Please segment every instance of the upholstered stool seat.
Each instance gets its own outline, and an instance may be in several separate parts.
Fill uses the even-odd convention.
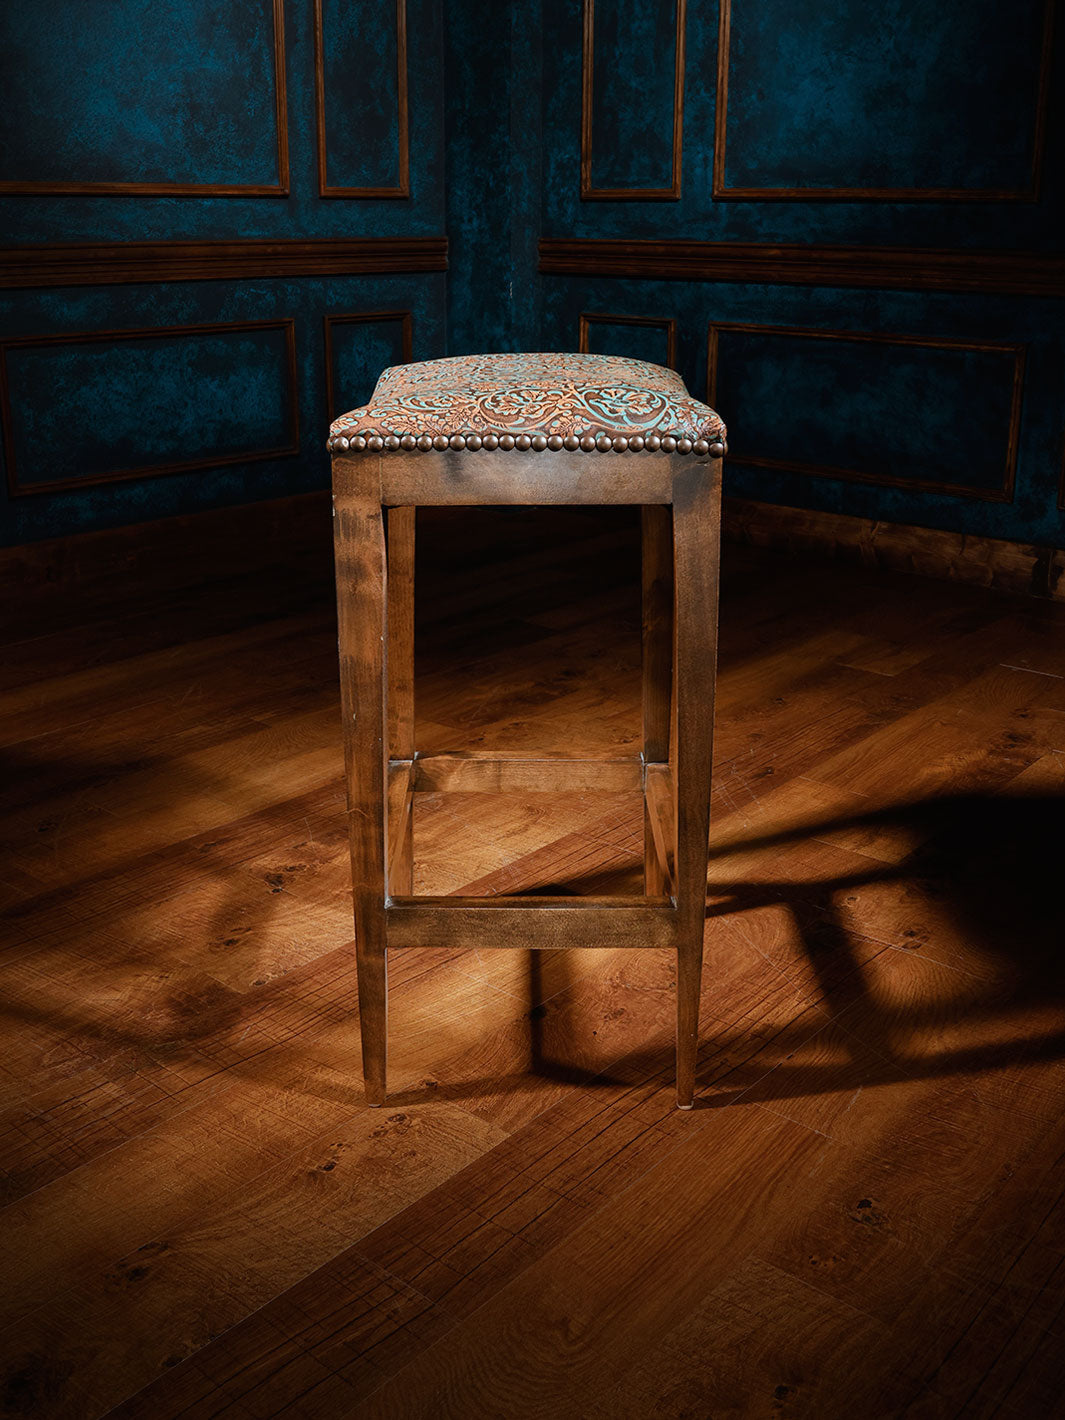
[[[618,451],[659,450],[663,439],[679,441],[681,452],[708,453],[710,443],[724,439],[724,423],[712,409],[691,397],[676,372],[636,359],[591,354],[535,353],[451,357],[387,369],[380,378],[369,403],[332,423],[331,449],[432,448],[571,450],[603,447]]]
[[[386,369],[368,404],[337,419],[331,427],[341,683],[364,1077],[369,1104],[382,1105],[386,1096],[387,950],[400,947],[537,948],[619,946],[672,948],[677,954],[676,1088],[679,1107],[693,1104],[704,927],[716,649],[721,475],[726,433],[719,415],[690,395],[677,373],[636,359],[586,354],[544,353],[455,357]],[[413,636],[415,515],[418,505],[639,504],[642,518],[643,618],[642,753],[617,759],[516,758],[513,754],[420,754],[415,745]],[[412,796],[419,791],[526,792],[606,788],[642,791],[644,806],[644,893],[640,896],[426,896],[413,894]]]

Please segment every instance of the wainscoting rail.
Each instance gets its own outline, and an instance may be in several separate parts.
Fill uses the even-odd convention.
[[[446,271],[448,264],[448,240],[443,235],[424,237],[389,236],[376,238],[129,242],[37,245],[0,248],[0,288],[20,288],[307,276],[376,275]]]
[[[629,240],[606,238],[545,238],[540,241],[539,271],[549,274],[644,279],[711,280],[736,282],[955,291],[1065,298],[1065,252],[977,251],[888,247],[791,245],[674,240]]]

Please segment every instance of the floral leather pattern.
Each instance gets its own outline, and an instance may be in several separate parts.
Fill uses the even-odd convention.
[[[585,439],[625,443],[634,438],[638,449],[649,436],[655,448],[662,438],[695,442],[724,441],[726,427],[717,412],[690,396],[680,376],[670,369],[627,357],[572,353],[522,353],[450,357],[388,368],[382,373],[369,403],[333,421],[329,446],[352,439],[388,440],[384,447],[395,447],[397,439],[434,438],[459,446],[471,438],[517,438],[524,447],[530,435],[550,439],[551,448],[563,440]]]

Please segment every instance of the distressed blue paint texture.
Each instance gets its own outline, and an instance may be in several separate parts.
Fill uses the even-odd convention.
[[[1040,0],[841,0],[808,6],[786,0],[733,0],[726,181],[735,186],[1025,188],[1034,130],[1043,7]],[[679,367],[694,391],[705,391],[708,326],[720,322],[1023,344],[1027,347],[1015,493],[1006,503],[732,463],[725,474],[729,491],[749,498],[1025,541],[1065,546],[1065,516],[1057,505],[1065,432],[1065,302],[988,295],[547,277],[541,282],[542,346],[573,345],[581,311],[678,318]],[[722,200],[713,197],[718,4],[688,5],[682,195],[679,201],[580,200],[581,6],[574,0],[544,0],[542,229],[545,236],[1059,251],[1065,226],[1065,107],[1050,103],[1040,200],[1025,202]],[[952,482],[983,492],[1000,482],[1008,424],[1008,360],[881,346],[722,335],[718,401],[737,453],[856,469],[871,476]],[[670,85],[668,54],[651,63],[639,44],[672,6],[661,0],[625,0],[629,19],[614,32],[597,23],[595,74],[615,86],[613,124],[618,171],[638,171],[632,145],[659,155],[668,129],[660,104]],[[1065,47],[1059,33],[1053,64],[1051,94],[1065,83]],[[596,175],[612,128],[600,115],[594,134]],[[627,354],[633,335],[619,327],[596,338]],[[633,97],[635,74],[647,93],[645,102]]]
[[[318,279],[202,282],[7,293],[4,332],[17,336],[99,330],[294,318],[301,445],[299,455],[63,491],[0,499],[0,542],[16,543],[323,488],[328,485],[326,379],[322,316],[366,311],[411,309],[414,359],[430,358],[445,352],[445,275]],[[379,326],[353,327],[336,361],[340,375],[359,361],[354,348],[363,339],[369,346],[361,361],[365,370],[384,354]],[[199,383],[181,411],[181,392],[172,388],[168,396],[183,428],[203,443],[219,438],[226,426],[213,418],[196,431]],[[256,370],[277,370],[274,344],[257,346],[232,365],[226,376],[247,374],[254,387]],[[47,382],[19,405],[46,423],[54,418]],[[136,389],[137,413],[149,427],[156,417],[151,390]],[[102,411],[110,435],[116,433],[122,415],[112,395]],[[269,429],[258,423],[255,434],[271,436],[285,414],[275,406]],[[25,356],[13,350],[8,355],[13,367]],[[250,396],[242,409],[255,409]]]
[[[402,363],[404,359],[402,322],[397,320],[334,324],[332,328],[333,370],[333,384],[336,415],[341,414],[368,402],[381,372],[387,367]]]
[[[275,183],[277,173],[272,0],[37,1],[2,8],[0,34],[5,74],[3,177],[44,180]],[[328,481],[323,315],[410,308],[416,359],[446,354],[446,277],[428,274],[402,277],[203,282],[0,293],[0,335],[32,336],[264,319],[295,319],[300,454],[13,498],[0,491],[0,542],[11,543],[325,487]],[[214,340],[171,340],[10,351],[16,459],[23,484],[68,476],[90,480],[95,473],[287,443],[290,415],[279,335],[230,335]],[[5,243],[441,235],[445,229],[443,0],[407,0],[411,194],[409,199],[323,199],[318,194],[312,0],[284,0],[286,75],[291,194],[279,196],[0,195]],[[396,14],[394,0],[325,0],[326,114],[332,183],[390,185],[397,181]],[[397,326],[334,327],[338,403],[398,353]],[[70,443],[71,425],[84,439]]]
[[[99,476],[253,450],[282,448],[294,442],[296,412],[289,398],[285,331],[275,329],[182,333],[132,339],[14,347],[7,356],[14,458],[22,484]]]
[[[348,0],[322,0],[323,55],[327,173],[329,187],[396,187],[399,182],[398,60],[396,6],[386,0],[373,4],[353,4]]]
[[[513,0],[509,5],[487,5],[484,0],[448,0],[445,55],[448,89],[447,116],[447,227],[450,246],[448,285],[449,350],[455,354],[533,349],[538,345],[540,282],[536,271],[539,230],[541,135],[540,62],[554,63],[551,53],[542,54],[539,0]]]
[[[703,396],[707,390],[708,336],[710,323],[771,324],[812,330],[882,332],[979,342],[988,338],[1027,347],[1015,499],[1009,504],[726,463],[726,490],[736,496],[905,523],[1065,546],[1065,521],[1057,503],[1065,408],[1065,303],[1022,298],[713,283],[545,278],[542,338],[546,348],[575,345],[582,310],[678,318],[678,367],[692,392]],[[846,344],[853,368],[843,362],[833,371],[798,359],[803,344],[779,341],[775,383],[765,367],[773,362],[767,337],[750,337],[742,351],[739,336],[722,334],[717,406],[728,422],[730,447],[771,457],[791,448],[793,458],[812,464],[875,456],[877,443],[885,443],[878,465],[905,479],[910,461],[939,483],[948,469],[976,488],[986,486],[989,450],[997,467],[1007,437],[1004,360],[995,355],[972,371],[976,387],[939,377],[957,372],[955,363],[924,390],[915,376],[925,366],[923,352],[885,346],[881,374],[901,400],[889,430],[866,347]],[[964,469],[958,451],[977,450],[971,426],[976,415],[987,447],[976,452],[976,470]],[[611,349],[627,354],[623,327],[611,332]]]
[[[211,0],[158,0],[137,4],[87,4],[85,0],[35,0],[29,4],[5,4],[0,12],[5,97],[0,109],[0,147],[3,178],[42,181],[160,182],[269,184],[278,182],[276,105],[272,0],[246,0],[241,4],[218,5]]]
[[[797,460],[885,479],[909,479],[952,485],[978,492],[1002,492],[1010,432],[1015,360],[1011,353],[799,336],[763,332],[726,330],[719,332],[716,400],[724,407],[759,411],[756,423],[741,424],[729,447],[736,459]]]
[[[53,196],[2,198],[6,242],[136,240],[434,235],[445,230],[443,0],[408,0],[411,199],[321,199],[318,194],[314,73],[313,6],[310,0],[285,0],[286,79],[291,191],[288,197]],[[264,18],[267,0],[164,0],[163,14],[204,15],[209,35],[202,46],[191,37],[192,19],[175,25],[170,51],[154,63],[145,97],[122,70],[105,69],[98,89],[85,91],[96,146],[112,169],[133,172],[143,158],[128,149],[128,124],[158,127],[166,137],[167,120],[187,86],[218,84],[219,102],[199,104],[166,180],[187,178],[190,154],[205,153],[217,168],[215,150],[233,142],[239,181],[275,181],[272,63],[251,93],[243,54],[225,38],[233,25],[244,25],[257,36],[258,53],[273,31]],[[0,6],[0,52],[5,27],[18,23],[25,36],[19,49],[33,48],[37,70],[50,77],[15,109],[5,92],[4,107],[13,113],[20,165],[48,172],[53,125],[47,114],[53,90],[78,79],[67,75],[66,55],[74,34],[59,22],[99,35],[99,48],[127,46],[126,33],[137,30],[149,0],[36,0],[31,4]],[[326,91],[326,115],[333,142],[344,129],[347,103],[364,113],[367,89],[395,83],[394,5],[388,0],[354,0],[342,9],[368,14],[367,49],[348,53],[331,66],[340,87]],[[126,105],[142,111],[117,128],[114,115]],[[387,156],[394,166],[394,152],[374,152],[373,167]],[[248,61],[255,74],[262,68],[254,53]],[[195,180],[211,180],[207,164]],[[199,76],[205,65],[213,77],[209,83]],[[69,21],[56,11],[60,3],[70,12]]]
[[[645,0],[596,0],[594,11],[592,138],[591,186],[595,188],[669,188],[672,180],[672,126],[676,48],[676,2],[648,5]],[[628,55],[628,62],[618,62],[621,55]]]
[[[1034,136],[1044,0],[966,0],[962,3],[916,3],[912,0],[837,0],[825,5],[796,5],[793,0],[736,0],[732,7],[729,78],[727,186],[1025,189],[1029,185]]]
[[[668,331],[660,326],[634,325],[604,321],[589,321],[587,329],[587,349],[592,353],[622,355],[662,365],[669,366]]]

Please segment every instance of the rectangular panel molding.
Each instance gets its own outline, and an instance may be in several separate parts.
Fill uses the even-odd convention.
[[[326,79],[327,59],[327,42],[325,34],[324,0],[314,0],[315,87],[318,183],[320,197],[375,199],[409,198],[410,194],[408,63],[406,0],[395,0],[396,84],[395,98],[396,116],[396,180],[362,185],[331,181],[329,176]],[[344,54],[347,70],[353,79],[346,96],[333,94],[329,102],[338,109],[355,94],[369,95],[375,82],[373,56],[368,54]],[[387,0],[379,0],[379,5],[366,7],[368,15],[387,10]]]
[[[648,317],[584,312],[579,315],[578,346],[579,352],[588,353],[590,349],[590,328],[595,325],[650,328],[662,331],[666,342],[666,359],[662,362],[675,370],[677,362],[677,321],[671,317]]]
[[[846,344],[871,347],[881,352],[892,346],[902,351],[948,352],[952,354],[1000,357],[1009,381],[1000,391],[1004,418],[1002,428],[988,428],[979,392],[972,391],[973,403],[981,406],[971,422],[976,448],[983,453],[992,439],[1001,441],[1000,477],[994,485],[967,484],[962,481],[919,476],[909,477],[806,458],[816,434],[816,419],[809,428],[803,426],[808,407],[797,397],[792,410],[784,406],[788,396],[785,380],[774,381],[775,409],[782,412],[788,425],[787,438],[795,443],[795,455],[745,453],[734,437],[729,463],[818,477],[994,502],[1012,502],[1017,462],[1025,364],[1025,346],[994,342],[734,323],[711,323],[708,334],[707,367],[707,400],[717,407],[722,362],[721,337],[732,335],[811,342],[811,365],[818,345]],[[935,429],[922,427],[918,411],[903,404],[892,405],[887,392],[867,383],[872,392],[867,412],[870,417],[885,412],[875,408],[878,396],[887,403],[889,418],[867,438],[867,446],[874,459],[888,454],[893,462],[906,463],[917,449],[934,457],[938,450],[960,446],[968,429],[949,425],[937,436]],[[759,421],[758,401],[746,402],[741,421],[732,411],[732,422],[757,436]],[[825,413],[831,434],[833,400],[831,387],[818,394],[817,409]]]
[[[593,176],[593,158],[595,39],[595,0],[584,0],[583,25],[580,160],[580,197],[584,200],[679,200],[681,193],[685,54],[686,0],[675,0],[674,63],[672,77],[672,124],[669,144],[670,166],[668,181],[659,185],[633,185],[597,186]],[[653,53],[636,53],[626,54],[623,61],[638,78],[644,89],[659,78]]]
[[[715,128],[712,185],[714,200],[781,201],[820,201],[827,200],[885,202],[1034,202],[1039,196],[1050,98],[1050,71],[1053,37],[1055,0],[1042,0],[1041,42],[1033,103],[1033,124],[1030,141],[1030,165],[1025,181],[1016,186],[912,185],[813,184],[809,186],[781,185],[729,184],[726,173],[733,18],[733,0],[720,0]],[[983,54],[989,67],[1000,67],[1000,57],[992,47]],[[742,105],[745,97],[740,92],[732,97]],[[793,11],[797,16],[808,13],[800,8]],[[801,121],[795,142],[800,143]],[[737,0],[737,14],[744,0]],[[761,86],[772,90],[771,83]]]
[[[290,182],[287,121],[284,22],[284,0],[265,0],[272,25],[271,47],[274,94],[273,108],[276,133],[276,178],[257,183],[225,182],[198,182],[182,179],[163,181],[132,181],[32,179],[0,179],[0,193],[29,195],[168,196],[219,197],[223,196],[266,197],[288,196]],[[64,83],[63,67],[71,61],[61,36],[48,36],[48,50],[55,63],[55,84]],[[99,7],[84,6],[86,23],[96,25],[99,18]],[[231,56],[238,67],[241,63],[241,54]]]
[[[0,341],[0,416],[9,490],[16,497],[292,456],[300,452],[294,319],[285,319],[126,330],[104,330],[16,338]],[[221,348],[233,337],[256,337],[273,334],[279,339],[262,347],[261,381],[266,390],[278,394],[282,407],[266,411],[267,419],[276,420],[278,437],[257,444],[232,429],[215,451],[204,448],[184,458],[175,409],[191,413],[190,438],[204,416],[195,400],[195,348],[198,341],[204,390],[214,399],[214,415],[237,422],[240,394],[246,394],[252,414],[255,391],[251,375],[237,370],[227,386],[218,384],[235,357]],[[91,415],[72,408],[63,388],[61,364],[44,380],[40,370],[20,390],[17,363],[21,355],[84,349],[89,357],[68,383],[92,405]],[[138,342],[142,348],[155,342],[172,342],[171,363],[143,359],[125,371],[131,391],[116,388],[116,370],[107,366],[106,355]],[[110,448],[101,433],[107,413],[97,402],[95,388],[113,390],[120,415]],[[40,478],[24,471],[22,460],[46,462],[55,457],[56,470]],[[79,453],[100,467],[78,474],[70,470]],[[93,370],[92,345],[106,353],[104,363]],[[32,392],[40,391],[43,405],[32,406]],[[151,457],[153,442],[159,445],[159,457]]]
[[[786,284],[916,290],[964,291],[1065,298],[1065,256],[1057,253],[850,246],[818,246],[652,239],[648,240],[547,238],[540,241],[539,271],[549,274],[642,279],[711,280],[758,284]]]
[[[323,338],[324,342],[328,417],[331,423],[337,416],[335,352],[335,331],[341,327],[380,324],[398,324],[400,331],[400,358],[402,363],[409,363],[412,358],[413,319],[411,310],[385,311],[328,314],[323,317]]]

